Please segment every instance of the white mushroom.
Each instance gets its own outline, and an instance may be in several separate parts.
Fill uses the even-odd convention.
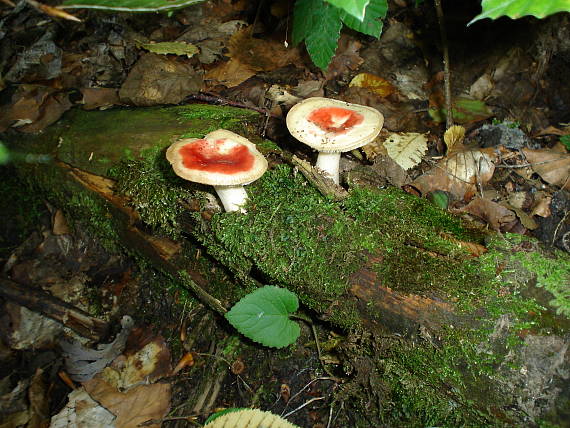
[[[255,145],[245,138],[230,131],[221,129],[211,132],[201,139],[192,138],[184,139],[174,143],[167,149],[166,156],[178,176],[190,181],[214,186],[217,193],[226,211],[238,211],[246,212],[243,208],[247,200],[247,194],[243,186],[261,177],[266,170],[268,165],[266,160],[262,154],[258,152]]]
[[[383,115],[374,108],[321,97],[315,97],[306,99],[292,107],[287,116],[286,121],[290,133],[298,140],[319,151],[316,166],[331,178],[337,185],[339,182],[339,165],[341,152],[351,151],[364,145],[374,140],[381,130],[384,120]]]

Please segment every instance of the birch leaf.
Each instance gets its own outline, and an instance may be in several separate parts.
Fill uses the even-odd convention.
[[[384,145],[388,151],[388,155],[405,170],[412,168],[420,162],[427,149],[427,140],[424,134],[416,133],[393,133],[385,140]]]

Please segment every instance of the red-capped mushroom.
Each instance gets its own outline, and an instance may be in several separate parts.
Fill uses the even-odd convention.
[[[174,143],[167,149],[166,156],[177,175],[187,180],[199,183],[213,185],[226,211],[242,211],[247,199],[247,194],[243,186],[259,178],[267,170],[267,162],[261,153],[257,151],[256,146],[245,138],[230,131],[221,129],[207,134],[204,138],[198,139],[194,138],[184,139]]]
[[[339,182],[339,170],[340,154],[360,147],[374,140],[381,130],[384,119],[381,113],[373,108],[331,99],[316,97],[304,100],[292,107],[287,116],[286,121],[290,133],[298,140],[319,151],[316,166],[331,178],[337,185]]]

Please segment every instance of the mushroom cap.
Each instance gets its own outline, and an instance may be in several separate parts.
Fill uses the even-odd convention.
[[[298,140],[319,151],[328,152],[344,152],[358,148],[370,142],[380,133],[384,120],[383,115],[374,108],[321,97],[315,97],[306,99],[292,107],[288,113],[286,123],[290,133]]]
[[[267,169],[268,164],[263,155],[257,150],[255,145],[245,138],[230,131],[221,129],[211,132],[201,139],[193,138],[183,139],[172,144],[166,151],[166,157],[177,175],[187,180],[199,183],[217,186],[229,186],[249,183],[259,178]]]

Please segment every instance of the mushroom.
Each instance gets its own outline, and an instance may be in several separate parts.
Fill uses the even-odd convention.
[[[381,130],[384,120],[383,115],[374,108],[321,97],[314,97],[306,99],[292,107],[288,113],[286,123],[290,133],[299,141],[319,151],[316,166],[332,179],[335,183],[339,184],[339,165],[341,152],[351,151],[364,145],[374,140]]]
[[[213,185],[226,211],[238,211],[245,212],[243,207],[247,199],[247,194],[243,186],[259,178],[267,169],[268,164],[264,157],[249,140],[228,130],[221,129],[211,132],[201,139],[191,138],[183,139],[174,143],[167,149],[166,156],[177,175],[187,180],[203,184]]]

